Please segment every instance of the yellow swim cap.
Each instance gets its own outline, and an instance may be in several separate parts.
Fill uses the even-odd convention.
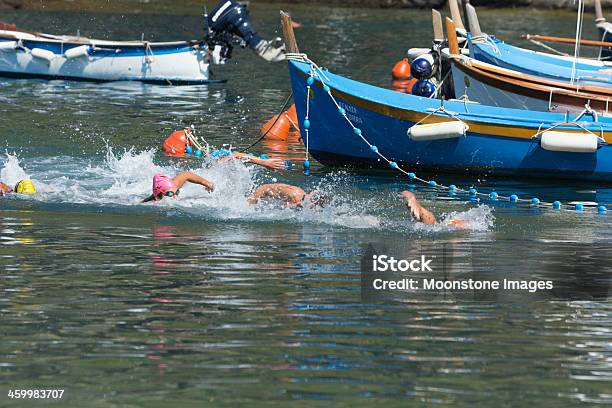
[[[34,185],[29,179],[27,179],[19,181],[15,187],[15,192],[17,193],[30,195],[36,193],[36,189]]]

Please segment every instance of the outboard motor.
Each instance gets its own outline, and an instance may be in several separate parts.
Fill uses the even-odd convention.
[[[260,37],[252,26],[247,8],[234,0],[220,0],[216,7],[209,13],[205,15],[206,37],[205,41],[213,53],[219,53],[221,60],[230,59],[233,45],[238,44],[243,46],[247,46],[252,49],[260,56],[268,61],[280,61],[284,59],[284,45],[277,46],[271,41],[267,41]]]

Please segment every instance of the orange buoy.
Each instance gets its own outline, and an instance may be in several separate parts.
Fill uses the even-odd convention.
[[[393,80],[391,85],[392,89],[393,90],[397,92],[410,93],[413,86],[417,79],[411,78],[408,80]]]
[[[291,128],[288,135],[288,140],[293,141],[298,141],[301,137],[298,119],[295,104],[293,104],[285,113],[291,121]]]
[[[292,104],[289,109],[285,112],[289,117],[292,123],[292,125],[295,129],[299,130],[298,120],[297,115],[296,107],[295,104]]]
[[[291,127],[291,123],[287,114],[284,111],[282,114],[274,116],[263,125],[260,132],[262,136],[265,135],[265,138],[281,140],[287,140]]]
[[[395,80],[407,80],[411,77],[410,63],[406,57],[395,64],[392,70],[392,78]]]
[[[405,92],[410,94],[414,85],[417,81],[417,80],[418,79],[410,77],[412,78],[406,82],[409,82],[407,83]]]
[[[186,130],[176,130],[164,141],[163,146],[164,151],[168,154],[177,156],[186,154],[185,153],[186,146],[188,142],[186,135]]]

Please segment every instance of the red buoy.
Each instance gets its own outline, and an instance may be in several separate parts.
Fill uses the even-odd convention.
[[[406,80],[410,79],[411,73],[410,67],[410,63],[406,57],[395,64],[392,70],[392,78],[395,80]]]
[[[176,130],[164,141],[163,146],[164,151],[168,154],[177,156],[184,155],[187,143],[186,130]]]

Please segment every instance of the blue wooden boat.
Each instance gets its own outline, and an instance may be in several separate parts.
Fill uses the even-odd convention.
[[[293,34],[283,19],[287,47],[290,78],[299,120],[303,127],[302,136],[311,155],[321,163],[332,166],[349,166],[371,168],[389,168],[389,163],[381,159],[378,153],[382,153],[396,164],[410,170],[425,169],[436,171],[531,177],[567,178],[612,182],[612,147],[607,144],[612,141],[612,119],[585,115],[575,118],[562,114],[493,107],[462,101],[444,101],[400,93],[366,84],[317,68],[302,54],[298,54]],[[580,149],[581,142],[590,139],[592,143],[595,134],[596,144],[589,149]],[[461,123],[463,131],[457,134],[456,123]],[[564,149],[566,141],[574,147]],[[308,106],[308,122],[304,123]],[[418,138],[414,130],[420,126]]]
[[[552,54],[525,49],[508,44],[492,35],[487,34],[481,31],[474,6],[467,4],[466,8],[470,30],[467,36],[469,55],[474,59],[511,70],[531,75],[543,77],[558,81],[574,83],[581,88],[594,87],[612,88],[612,63],[603,61],[584,58],[574,58],[570,56]],[[459,21],[458,27],[462,25],[457,7],[452,7],[451,11],[455,11],[452,16],[454,22]]]

